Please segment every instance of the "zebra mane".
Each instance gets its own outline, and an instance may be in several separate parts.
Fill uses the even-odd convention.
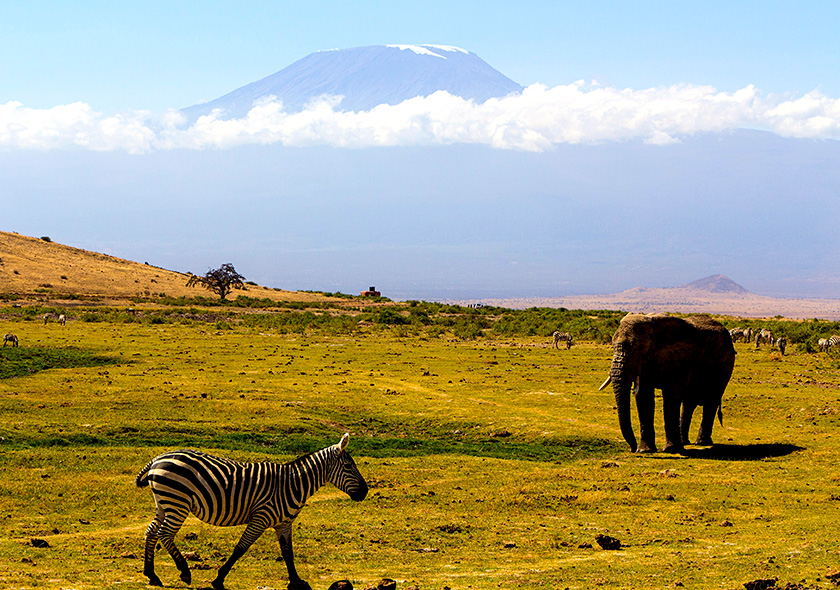
[[[335,448],[337,448],[337,445],[332,445],[332,446],[320,449],[306,454],[298,457],[290,461],[283,464],[283,466],[287,467],[291,467],[299,465],[307,461],[312,456],[321,454],[326,455]]]

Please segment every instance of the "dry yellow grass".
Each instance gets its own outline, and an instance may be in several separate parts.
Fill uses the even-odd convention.
[[[182,273],[14,233],[0,231],[0,293],[12,293],[24,295],[49,294],[52,299],[61,299],[61,295],[82,295],[114,300],[126,300],[133,297],[146,297],[164,293],[168,296],[177,297],[215,296],[203,288],[186,286],[189,275]],[[246,291],[236,291],[233,296],[243,293],[256,298],[268,298],[278,301],[325,301],[324,297],[317,294],[288,291],[248,285]]]

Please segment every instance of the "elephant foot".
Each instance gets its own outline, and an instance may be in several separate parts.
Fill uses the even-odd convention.
[[[668,444],[662,451],[666,453],[678,454],[682,454],[684,451],[684,447],[680,444],[681,445],[673,444]]]
[[[695,445],[702,446],[712,446],[713,442],[710,436],[706,436],[700,435],[702,436],[698,436],[697,441],[696,439]]]
[[[649,444],[644,441],[641,441],[637,450],[635,451],[642,454],[649,453],[656,453],[657,449],[654,443]]]

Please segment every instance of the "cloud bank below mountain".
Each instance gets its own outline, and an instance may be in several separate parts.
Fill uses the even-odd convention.
[[[744,128],[765,130],[784,137],[840,140],[840,100],[815,91],[799,97],[766,95],[751,85],[734,92],[721,92],[710,86],[680,85],[639,90],[614,88],[580,82],[550,88],[536,83],[521,93],[477,103],[440,91],[426,97],[416,97],[394,105],[383,104],[367,111],[351,112],[338,110],[339,99],[326,96],[312,102],[301,112],[288,113],[281,102],[270,98],[257,102],[244,118],[225,120],[217,113],[200,117],[190,126],[176,109],[159,115],[151,112],[101,113],[82,101],[40,110],[12,101],[0,106],[0,148],[31,150],[77,149],[139,153],[177,149],[199,150],[222,149],[251,144],[278,144],[288,146],[331,146],[353,148],[384,146],[413,146],[475,144],[506,150],[545,151],[559,144],[597,144],[638,140],[651,144],[669,144],[694,134]]]

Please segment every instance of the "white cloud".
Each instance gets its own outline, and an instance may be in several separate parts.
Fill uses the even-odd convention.
[[[640,139],[651,144],[669,144],[691,134],[748,127],[768,130],[786,137],[840,139],[840,100],[814,92],[795,98],[765,97],[753,85],[728,94],[707,86],[681,85],[640,90],[611,88],[580,82],[551,88],[534,84],[521,93],[476,104],[441,91],[425,98],[417,97],[396,105],[381,105],[363,113],[338,111],[339,97],[321,97],[301,112],[287,113],[280,102],[270,98],[259,102],[243,119],[223,120],[216,114],[201,117],[188,128],[177,110],[158,115],[140,111],[106,116],[82,102],[35,110],[13,101],[0,106],[0,147],[8,149],[59,149],[122,150],[134,153],[171,149],[222,149],[245,144],[325,145],[352,147],[470,143],[505,149],[544,151],[557,144],[589,144]]]

